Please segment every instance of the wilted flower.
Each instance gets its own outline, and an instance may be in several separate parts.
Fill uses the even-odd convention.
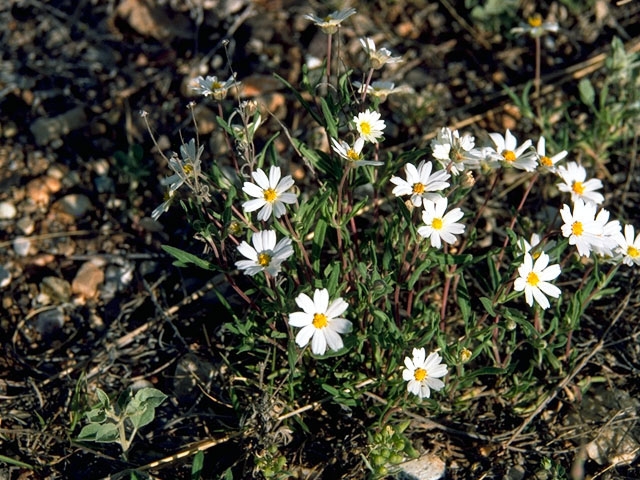
[[[549,265],[549,257],[545,252],[541,252],[534,265],[532,257],[529,253],[525,253],[524,258],[524,263],[519,267],[518,271],[520,276],[514,281],[514,291],[524,291],[527,304],[532,307],[534,299],[544,310],[550,306],[549,302],[545,294],[550,296],[556,298],[561,294],[561,290],[557,287],[548,282],[558,277],[561,272],[559,264]]]
[[[447,167],[453,175],[458,175],[467,167],[475,167],[480,163],[473,151],[475,143],[474,137],[466,133],[461,137],[458,130],[451,130],[444,126],[438,133],[436,138],[431,141],[431,146],[433,150],[433,155],[443,167]]]
[[[294,181],[290,175],[281,178],[281,172],[280,167],[275,166],[271,166],[268,177],[262,169],[257,169],[251,174],[256,184],[249,182],[244,182],[243,191],[248,195],[255,198],[243,203],[243,209],[247,212],[251,212],[260,209],[257,216],[258,220],[266,221],[271,217],[272,212],[277,219],[286,212],[285,204],[292,204],[296,202],[296,195],[292,193],[284,193],[294,185]]]
[[[411,195],[411,201],[415,207],[420,207],[424,200],[436,201],[442,196],[434,192],[442,190],[449,186],[447,180],[451,177],[444,169],[431,174],[432,168],[432,163],[422,160],[417,167],[409,163],[405,164],[406,181],[399,177],[395,176],[390,179],[390,182],[397,186],[391,191],[395,196]]]
[[[236,249],[249,260],[238,260],[235,264],[239,270],[244,270],[245,274],[252,276],[263,271],[275,277],[280,271],[283,262],[294,253],[291,243],[291,239],[287,238],[283,238],[276,245],[276,232],[271,230],[254,232],[251,239],[253,247],[244,240]]]
[[[372,143],[378,143],[378,138],[381,137],[386,126],[384,121],[380,119],[381,115],[378,112],[367,109],[365,112],[361,112],[351,120],[356,124],[356,128],[361,137]]]
[[[397,88],[393,82],[383,81],[373,81],[367,88],[367,95],[377,98],[382,102],[386,101],[387,96],[396,93],[413,93],[414,91],[410,86],[398,86]],[[362,94],[364,90],[365,86],[361,83],[355,80],[353,84],[358,93]]]
[[[200,158],[204,150],[204,146],[200,146],[196,151],[195,139],[191,139],[189,143],[183,144],[180,148],[180,158],[175,152],[169,160],[169,166],[175,173],[168,177],[161,179],[160,183],[165,186],[169,186],[169,191],[174,192],[183,185],[187,185],[196,195],[206,201],[210,201],[209,186],[200,180],[207,180],[201,171],[201,162]]]
[[[413,358],[405,357],[404,362],[406,368],[402,371],[403,379],[408,382],[407,389],[410,393],[417,395],[421,399],[430,397],[430,389],[438,391],[444,387],[444,383],[439,379],[447,374],[447,366],[441,363],[442,359],[437,353],[433,352],[425,359],[426,352],[424,348],[412,350]]]
[[[335,33],[342,22],[347,18],[356,13],[354,7],[340,11],[335,11],[322,18],[312,14],[307,14],[303,17],[310,20],[326,34],[330,35]]]
[[[352,328],[352,322],[340,317],[348,309],[348,305],[340,296],[329,304],[329,294],[327,289],[315,289],[313,300],[304,293],[299,294],[295,300],[297,304],[304,311],[291,313],[289,317],[289,325],[302,328],[296,336],[296,342],[301,348],[305,346],[311,341],[311,351],[317,355],[324,355],[327,345],[332,350],[337,351],[343,347],[343,342],[340,334],[348,333]]]
[[[580,199],[587,203],[601,204],[604,200],[604,196],[595,190],[602,188],[602,182],[598,179],[592,179],[586,180],[586,169],[575,162],[569,162],[566,167],[562,166],[558,167],[558,175],[563,179],[564,183],[557,183],[558,189],[563,192],[570,192],[573,203],[578,199]]]
[[[162,214],[168,211],[170,206],[173,201],[173,198],[175,194],[175,191],[168,189],[165,193],[164,197],[164,201],[157,207],[152,211],[151,218],[156,221],[157,221]]]
[[[331,140],[332,144],[332,148],[339,156],[357,166],[364,166],[368,165],[375,166],[382,166],[384,163],[380,161],[375,161],[363,160],[362,150],[364,145],[365,139],[362,137],[358,137],[352,147],[346,142],[337,140],[332,138]]]
[[[360,42],[367,53],[373,69],[379,69],[387,63],[398,63],[403,61],[401,57],[393,57],[391,51],[385,48],[376,49],[374,40],[370,38],[361,38]]]
[[[521,26],[512,28],[510,33],[527,34],[533,37],[538,37],[548,32],[557,32],[559,28],[558,24],[556,22],[546,21],[543,22],[542,16],[538,13],[536,13],[527,19],[527,24],[521,24]]]
[[[207,76],[206,78],[199,76],[192,81],[192,89],[198,93],[204,95],[205,97],[210,96],[217,100],[221,100],[225,98],[229,89],[236,83],[234,77],[232,76],[224,82],[220,81],[216,76]]]

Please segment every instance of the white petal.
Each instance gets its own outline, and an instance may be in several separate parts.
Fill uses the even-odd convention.
[[[264,192],[261,188],[254,184],[249,182],[245,182],[242,190],[250,196],[262,199],[264,199]]]
[[[326,317],[331,318],[338,317],[346,311],[348,307],[348,303],[341,298],[336,298],[326,310]]]
[[[339,334],[330,328],[330,326],[326,326],[323,330],[327,343],[330,349],[336,351],[341,349],[344,345],[342,340]]]
[[[328,306],[329,298],[328,289],[316,289],[314,293],[314,304],[316,309],[316,313],[322,313],[326,314]]]
[[[270,169],[269,174],[269,188],[275,189],[281,176],[281,172],[280,167],[274,166],[273,165]]]
[[[245,202],[242,205],[243,210],[247,212],[252,212],[259,209],[265,205],[266,203],[264,199],[260,198],[256,198]]]
[[[253,172],[252,176],[256,182],[263,190],[266,190],[271,187],[269,187],[269,179],[268,179],[266,174],[265,173],[262,169],[257,169],[257,170]]]
[[[317,312],[313,300],[307,295],[301,292],[295,299],[297,305],[302,308],[304,312],[312,316]]]
[[[343,318],[334,318],[330,320],[329,324],[332,330],[342,334],[349,333],[352,329],[352,322],[349,321]]]
[[[289,315],[288,323],[293,327],[304,327],[311,324],[313,320],[313,316],[304,312],[294,312]]]
[[[307,345],[309,341],[316,331],[317,329],[312,325],[307,325],[299,331],[296,337],[296,342],[301,348]]]
[[[253,261],[257,261],[257,254],[256,250],[247,243],[244,240],[237,248],[238,251],[245,257]]]
[[[326,338],[322,330],[323,329],[316,329],[312,339],[311,347],[314,354],[318,355],[322,355],[325,353],[327,344]]]

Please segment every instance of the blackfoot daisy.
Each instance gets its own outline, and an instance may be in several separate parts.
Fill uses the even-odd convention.
[[[557,172],[564,182],[556,185],[561,192],[571,192],[571,199],[574,203],[578,199],[582,200],[586,203],[590,202],[598,205],[604,201],[604,196],[595,190],[601,189],[603,185],[599,179],[592,179],[586,180],[586,169],[575,162],[569,162],[566,167],[562,166],[558,167]]]
[[[537,144],[536,152],[538,156],[538,160],[540,165],[545,169],[553,173],[557,173],[556,163],[563,159],[567,156],[568,152],[564,150],[551,157],[546,155],[546,141],[544,137],[545,136],[541,136]]]
[[[495,150],[490,153],[495,160],[499,160],[505,164],[526,171],[534,171],[537,165],[536,156],[535,152],[530,149],[532,144],[531,140],[525,141],[521,146],[517,147],[517,140],[507,128],[504,138],[500,133],[491,133],[489,135],[495,146]]]
[[[428,200],[435,201],[442,197],[439,193],[433,193],[449,187],[447,180],[451,177],[445,170],[436,171],[431,175],[432,167],[432,162],[421,161],[417,167],[409,163],[405,164],[405,169],[407,180],[395,176],[390,179],[390,182],[397,186],[391,191],[395,196],[411,195],[412,204],[416,207],[421,207],[423,200]]]
[[[331,140],[332,144],[332,148],[339,156],[357,166],[364,166],[368,165],[375,166],[382,166],[384,162],[378,161],[363,160],[362,150],[365,142],[364,138],[358,137],[352,147],[346,142],[337,140],[332,138]]]
[[[239,270],[243,270],[245,274],[252,276],[263,271],[275,277],[281,271],[282,263],[293,254],[293,249],[291,243],[291,239],[285,237],[276,243],[276,232],[271,230],[254,232],[251,239],[253,247],[244,240],[236,249],[249,260],[238,260],[235,264]]]
[[[378,143],[378,140],[382,135],[386,125],[384,121],[380,119],[380,113],[369,110],[360,113],[351,120],[355,123],[358,132],[363,139],[372,143]]]
[[[565,203],[560,211],[564,223],[561,229],[563,236],[569,239],[569,245],[576,245],[579,255],[584,256],[589,256],[594,246],[601,243],[599,236],[602,235],[602,226],[595,222],[596,205],[592,203],[585,204],[579,197],[575,202],[572,209]]]
[[[272,213],[277,218],[283,215],[286,211],[285,204],[293,204],[296,200],[296,194],[285,192],[295,184],[290,174],[281,178],[281,171],[279,167],[275,166],[271,166],[268,178],[264,171],[258,168],[253,172],[252,177],[256,183],[244,182],[243,191],[248,195],[255,198],[243,203],[243,209],[247,212],[251,212],[260,209],[257,216],[258,220],[266,221],[271,217]]]
[[[434,201],[424,201],[424,210],[422,216],[425,225],[418,228],[417,233],[423,237],[430,237],[431,246],[435,248],[440,248],[443,241],[449,244],[455,243],[457,239],[455,235],[464,233],[465,226],[457,221],[462,218],[464,214],[460,208],[455,208],[445,214],[448,202],[446,197]]]
[[[532,256],[528,253],[524,254],[524,262],[518,269],[519,276],[514,283],[514,291],[524,291],[526,303],[532,307],[534,299],[543,309],[547,309],[550,305],[548,300],[545,294],[554,298],[558,298],[561,293],[561,289],[548,282],[560,276],[561,270],[559,264],[549,265],[549,256],[542,251],[534,264]]]
[[[356,10],[354,8],[351,8],[339,11],[335,11],[324,17],[319,17],[313,14],[307,14],[303,17],[310,20],[326,34],[330,35],[335,33],[342,22],[349,17],[355,14]]]
[[[634,239],[634,226],[627,224],[624,229],[624,236],[620,232],[616,237],[618,244],[618,253],[623,256],[622,260],[624,264],[629,266],[636,265],[640,265],[640,232]]]
[[[426,352],[424,348],[412,350],[413,358],[405,357],[404,362],[406,368],[403,371],[403,379],[408,382],[407,389],[410,393],[417,395],[421,399],[430,397],[430,389],[437,391],[441,390],[444,386],[444,382],[440,378],[444,377],[447,373],[447,366],[441,363],[443,359],[436,353],[432,353],[425,359]]]

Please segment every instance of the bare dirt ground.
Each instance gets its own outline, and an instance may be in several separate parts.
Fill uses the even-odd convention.
[[[225,285],[204,271],[176,268],[160,246],[167,244],[198,253],[203,249],[177,207],[156,222],[149,217],[164,196],[158,180],[169,172],[150,139],[138,112],[145,109],[162,149],[178,150],[180,139],[194,136],[188,103],[197,99],[196,115],[208,160],[231,162],[212,106],[196,98],[187,86],[194,75],[229,75],[223,43],[243,86],[242,97],[256,99],[299,136],[311,139],[317,127],[304,116],[292,95],[271,75],[275,72],[297,86],[307,54],[323,59],[327,39],[302,14],[329,9],[322,2],[142,0],[4,0],[0,6],[2,53],[0,73],[0,273],[0,454],[33,467],[0,462],[0,479],[95,479],[166,459],[160,467],[146,468],[155,478],[190,478],[191,460],[171,457],[193,445],[206,446],[204,478],[217,478],[232,466],[235,478],[251,478],[256,437],[232,434],[260,416],[259,394],[243,392],[244,401],[256,396],[254,418],[239,417],[229,390],[234,381],[222,362],[226,313],[211,290]],[[603,299],[588,311],[573,344],[587,353],[606,332],[606,342],[507,449],[505,443],[531,411],[515,412],[500,397],[501,383],[483,385],[466,410],[443,412],[434,419],[446,430],[414,426],[415,446],[435,453],[447,463],[449,478],[532,478],[544,457],[591,478],[640,478],[640,470],[626,462],[638,448],[639,309],[638,280],[629,269],[616,277],[616,299]],[[361,71],[359,36],[371,36],[403,56],[405,62],[386,72],[385,79],[411,86],[418,94],[389,100],[383,107],[389,119],[388,148],[395,152],[426,145],[437,129],[448,124],[473,132],[515,129],[526,134],[534,128],[502,92],[502,83],[520,89],[532,78],[534,61],[530,40],[506,35],[522,11],[535,8],[526,1],[509,17],[497,19],[503,33],[493,33],[472,18],[463,1],[350,2],[359,12],[341,31],[340,55],[345,65]],[[577,78],[598,73],[613,36],[619,36],[631,50],[640,46],[640,4],[634,1],[619,7],[604,1],[553,1],[540,6],[561,24],[561,33],[545,42],[543,65],[545,103],[560,105],[575,97]],[[290,469],[300,478],[365,478],[361,457],[366,444],[367,416],[348,415],[337,406],[329,405],[305,419],[315,435],[298,432],[285,449]],[[84,420],[79,417],[96,385],[112,394],[132,385],[157,387],[171,397],[137,440],[126,463],[115,445],[73,442]],[[638,225],[638,173],[627,183],[630,158],[614,156],[598,173],[629,220]],[[291,159],[292,171],[303,164],[281,135],[275,144],[281,157]],[[604,437],[608,443],[596,461],[587,450],[590,441]],[[259,135],[262,143],[281,127],[271,118]],[[605,329],[623,303],[624,317],[611,332]],[[547,388],[558,385],[570,372],[552,373]],[[495,222],[506,222],[512,212],[494,209]],[[326,424],[329,413],[340,420]]]

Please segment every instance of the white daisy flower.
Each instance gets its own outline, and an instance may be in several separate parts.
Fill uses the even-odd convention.
[[[151,218],[156,221],[157,221],[162,214],[168,211],[170,206],[174,199],[175,192],[169,189],[165,193],[164,197],[164,201],[157,207],[152,211]]]
[[[406,181],[399,177],[395,176],[390,179],[391,183],[397,186],[391,191],[395,196],[411,195],[411,201],[415,207],[421,207],[423,200],[437,201],[442,195],[433,192],[439,191],[448,188],[450,184],[446,181],[451,177],[444,169],[431,174],[432,168],[432,163],[423,161],[419,163],[417,167],[409,163],[405,164]]]
[[[542,252],[534,264],[532,256],[526,252],[524,256],[524,263],[518,268],[519,276],[514,283],[514,291],[524,291],[526,303],[532,307],[534,299],[543,309],[547,309],[550,305],[546,295],[556,298],[561,294],[561,290],[557,287],[548,282],[558,277],[561,272],[559,264],[549,265],[549,257],[546,253]]]
[[[215,76],[207,76],[206,78],[199,76],[192,81],[192,89],[205,97],[210,96],[217,100],[221,100],[225,98],[230,88],[236,83],[233,76],[223,82]]]
[[[356,166],[364,166],[368,165],[375,166],[380,166],[384,164],[382,161],[375,161],[363,160],[362,150],[365,142],[364,137],[358,137],[352,148],[347,142],[334,140],[336,139],[331,138],[332,148],[340,157],[351,162]]]
[[[445,214],[448,202],[447,198],[443,197],[434,202],[428,201],[424,201],[424,210],[422,216],[425,225],[418,228],[417,233],[425,238],[430,237],[431,246],[437,248],[441,248],[441,240],[451,245],[457,241],[455,234],[462,234],[465,229],[465,225],[456,222],[463,217],[464,214],[460,208],[456,208]]]
[[[373,39],[366,37],[368,38],[360,38],[360,42],[368,56],[373,69],[379,69],[387,63],[398,63],[403,61],[402,57],[393,57],[391,51],[385,48],[376,49],[375,43]]]
[[[575,162],[569,162],[566,167],[562,166],[558,167],[558,175],[563,179],[564,183],[557,183],[558,189],[563,192],[570,192],[573,203],[578,199],[582,199],[584,202],[598,204],[602,203],[604,199],[603,195],[595,191],[603,187],[602,182],[598,179],[590,179],[585,181],[587,173],[585,168]]]
[[[254,232],[251,239],[253,247],[244,240],[236,249],[249,260],[238,260],[235,264],[239,270],[244,270],[244,273],[251,276],[263,271],[275,277],[280,271],[283,262],[294,253],[290,238],[284,238],[276,243],[276,232],[272,230]]]
[[[546,155],[546,141],[544,137],[545,136],[541,136],[537,144],[536,152],[538,156],[538,160],[540,165],[547,170],[553,173],[557,173],[556,163],[565,158],[568,154],[568,152],[564,150],[551,157]]]
[[[380,99],[380,102],[384,102],[389,95],[396,93],[414,93],[414,90],[408,86],[398,86],[397,88],[393,82],[383,81],[373,81],[367,88],[367,95]],[[354,80],[353,84],[358,93],[362,94],[365,87],[362,83]]]
[[[412,350],[413,358],[405,357],[404,362],[406,368],[402,371],[403,379],[408,382],[407,387],[408,392],[416,395],[421,399],[430,397],[430,390],[439,391],[444,387],[444,383],[440,378],[444,377],[447,373],[447,366],[441,363],[442,359],[437,353],[433,352],[425,359],[426,352],[424,348]]]
[[[433,150],[433,155],[443,167],[447,167],[451,164],[450,170],[453,175],[458,175],[467,167],[477,167],[479,163],[476,153],[471,151],[474,150],[475,140],[472,135],[465,134],[461,137],[458,130],[451,130],[444,126],[430,143]]]
[[[381,115],[378,112],[367,109],[365,112],[361,112],[351,120],[356,124],[356,128],[361,137],[372,143],[378,143],[378,138],[381,137],[386,126],[384,120],[380,119]]]
[[[324,17],[319,17],[313,14],[307,14],[303,17],[310,20],[326,34],[330,35],[335,33],[342,22],[357,12],[354,8],[350,8],[339,11],[335,11]]]
[[[527,24],[521,24],[521,26],[512,28],[510,33],[527,34],[533,37],[539,37],[548,32],[557,32],[559,28],[558,24],[556,22],[546,21],[543,22],[542,16],[538,13],[536,13],[527,19]]]
[[[624,230],[624,236],[620,232],[616,237],[618,244],[618,253],[623,256],[622,262],[630,267],[634,264],[640,266],[640,231],[634,239],[634,225],[626,224]]]
[[[500,133],[491,133],[489,135],[496,148],[490,153],[493,158],[513,167],[527,171],[534,171],[537,165],[536,156],[535,152],[530,149],[532,141],[528,140],[519,147],[517,147],[517,140],[507,128],[504,138]]]
[[[317,355],[324,355],[328,344],[330,349],[336,351],[344,347],[340,335],[350,332],[352,328],[352,322],[340,317],[348,309],[348,305],[340,296],[329,304],[329,294],[327,289],[315,289],[313,300],[304,293],[299,294],[295,300],[297,304],[304,311],[291,313],[288,322],[290,326],[303,328],[296,334],[296,343],[302,348],[306,346],[311,339],[311,351]]]
[[[257,218],[264,221],[268,220],[272,214],[277,218],[283,215],[286,211],[285,204],[292,204],[296,202],[296,195],[293,193],[284,193],[295,184],[290,174],[281,179],[281,171],[279,167],[275,166],[271,166],[268,177],[262,169],[257,169],[251,174],[256,184],[244,181],[243,191],[248,195],[256,198],[243,203],[243,209],[247,212],[252,212],[256,210],[261,209],[258,213]]]
[[[585,204],[582,200],[578,198],[573,205],[573,212],[568,205],[564,204],[560,212],[564,223],[561,228],[563,236],[569,239],[569,245],[576,245],[579,255],[584,256],[589,256],[594,245],[598,245],[602,242],[599,237],[602,233],[602,226],[595,222],[596,205],[592,203]]]
[[[603,208],[598,213],[595,218],[595,223],[598,225],[602,232],[598,237],[600,240],[600,244],[595,244],[592,249],[598,254],[605,257],[614,257],[614,251],[618,245],[617,237],[621,232],[621,223],[617,220],[609,221],[610,213],[609,211]]]

